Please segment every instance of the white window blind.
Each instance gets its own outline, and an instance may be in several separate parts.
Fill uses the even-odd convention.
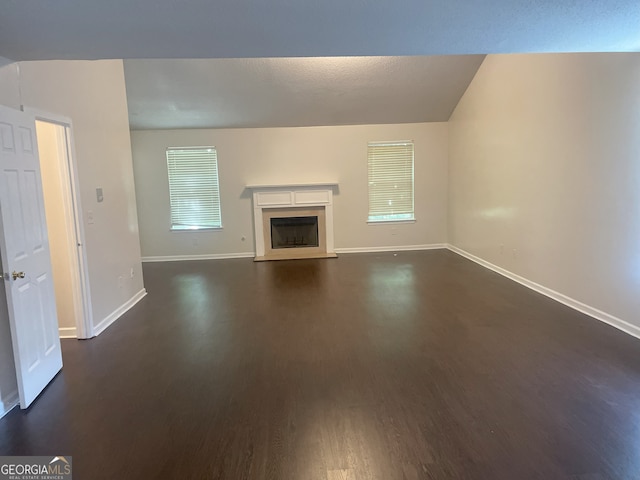
[[[368,146],[368,166],[369,208],[368,221],[374,222],[414,220],[414,146],[412,142],[370,142]]]
[[[192,230],[212,228],[218,228],[222,227],[221,216],[218,172],[217,163],[217,153],[215,147],[171,147],[166,150],[168,170],[171,218],[171,230]]]

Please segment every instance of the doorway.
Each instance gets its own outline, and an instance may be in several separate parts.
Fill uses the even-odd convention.
[[[45,211],[50,252],[60,338],[92,338],[93,330],[84,251],[84,245],[77,185],[77,174],[74,160],[71,121],[51,115],[36,113],[36,132],[41,171]]]

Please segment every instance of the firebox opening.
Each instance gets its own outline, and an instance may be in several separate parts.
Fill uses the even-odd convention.
[[[319,247],[318,224],[318,216],[302,216],[300,217],[270,218],[271,230],[271,243],[272,249],[312,247]]]

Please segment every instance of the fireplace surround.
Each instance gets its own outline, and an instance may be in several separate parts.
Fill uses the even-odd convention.
[[[255,261],[311,258],[329,258],[336,257],[333,239],[333,193],[338,183],[315,183],[305,184],[246,185],[253,192],[254,228],[256,251]]]

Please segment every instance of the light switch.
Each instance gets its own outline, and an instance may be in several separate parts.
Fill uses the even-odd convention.
[[[95,223],[94,219],[94,215],[93,211],[89,210],[87,212],[87,223],[89,224],[93,224]]]
[[[103,202],[104,199],[103,194],[103,189],[101,188],[97,188],[96,190],[96,194],[97,202],[99,203]]]

